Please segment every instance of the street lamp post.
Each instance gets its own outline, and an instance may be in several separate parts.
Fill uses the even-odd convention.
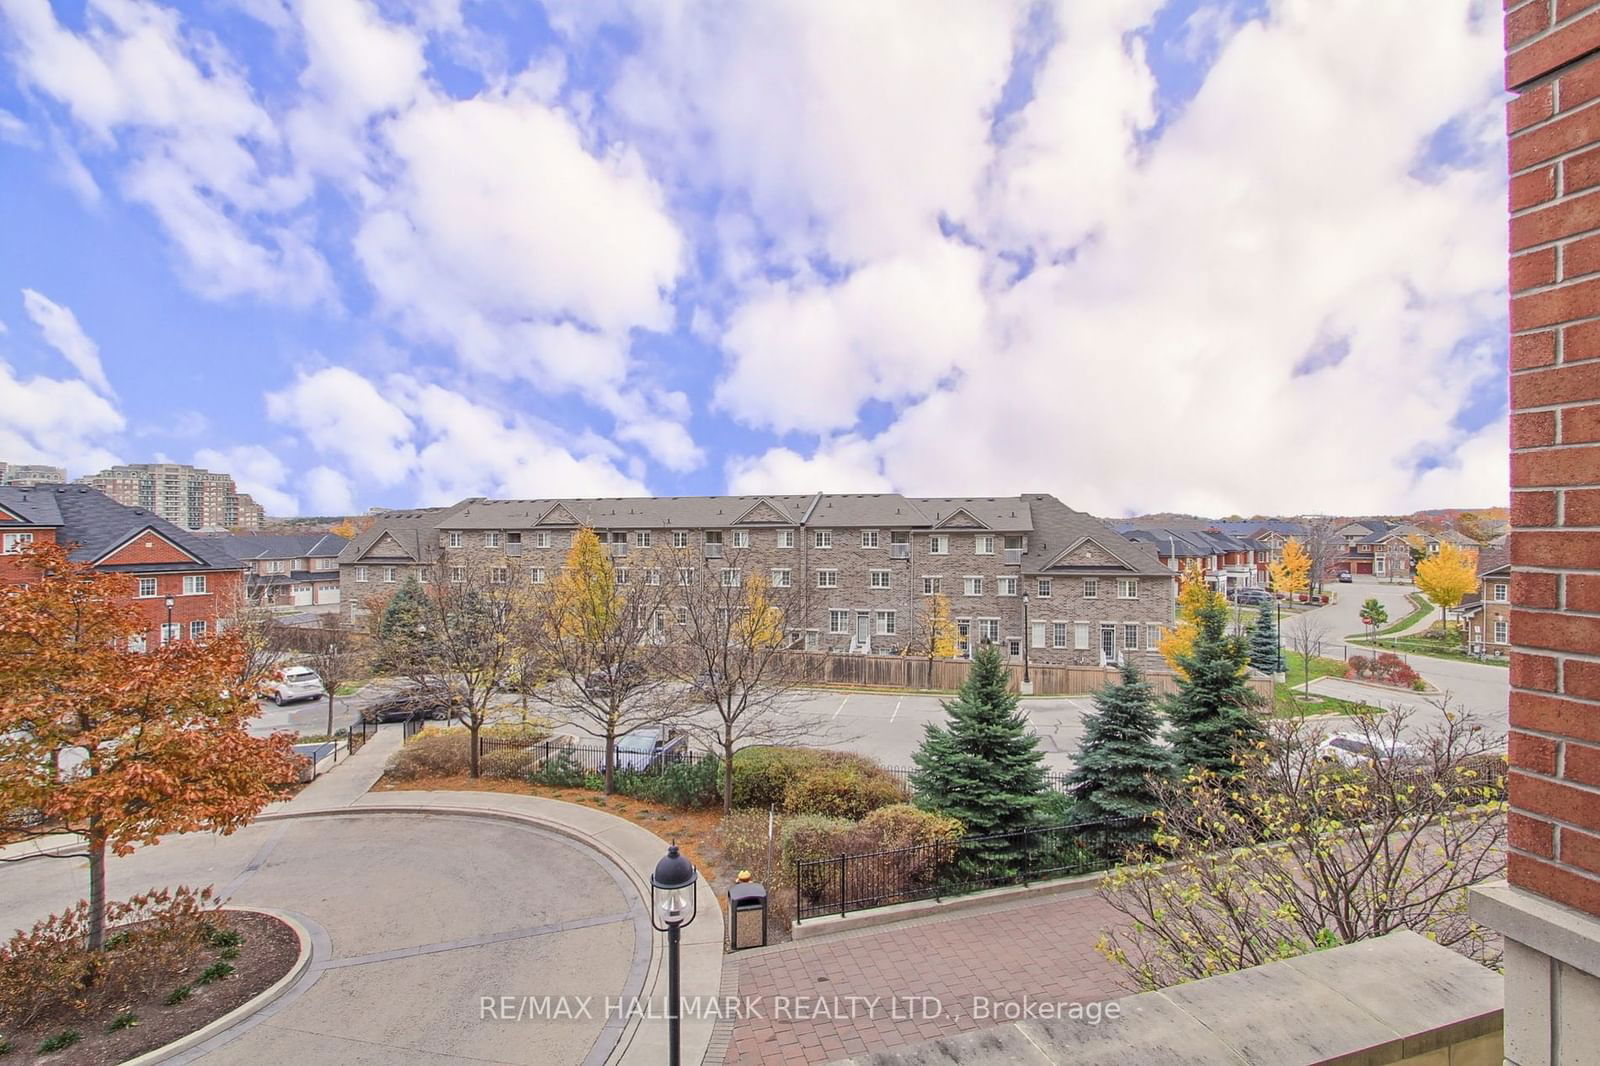
[[[1028,593],[1024,592],[1022,597],[1024,612],[1023,657],[1023,682],[1025,686],[1031,683],[1029,651],[1031,640],[1030,615],[1029,616],[1030,597]]]
[[[697,907],[696,900],[697,874],[692,863],[680,854],[675,842],[657,865],[651,878],[652,900],[652,925],[658,931],[666,931],[668,938],[668,978],[669,1066],[680,1066],[680,1024],[681,1002],[679,983],[679,947],[681,930],[695,919]]]
[[[165,597],[164,603],[166,611],[166,623],[163,633],[163,644],[171,639],[173,623],[173,613],[175,605],[175,598],[170,594]]]

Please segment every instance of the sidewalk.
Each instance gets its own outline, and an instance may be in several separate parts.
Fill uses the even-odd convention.
[[[356,753],[340,761],[288,800],[269,805],[266,813],[297,812],[303,810],[348,806],[356,802],[369,791],[381,776],[390,756],[402,746],[402,729],[398,727],[379,729]]]

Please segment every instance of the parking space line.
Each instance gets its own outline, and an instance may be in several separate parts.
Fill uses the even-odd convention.
[[[835,711],[832,717],[836,719],[849,699],[851,694],[846,694]]]
[[[903,701],[903,696],[897,700],[889,721],[893,724]]]

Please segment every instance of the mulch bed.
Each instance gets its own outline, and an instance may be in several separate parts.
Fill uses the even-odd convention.
[[[4,1030],[12,1049],[0,1057],[4,1066],[36,1063],[102,1066],[123,1062],[194,1032],[260,994],[288,972],[299,956],[299,943],[294,931],[279,919],[260,913],[227,911],[228,925],[244,936],[232,975],[206,985],[195,983],[200,974],[217,960],[218,949],[203,946],[173,981],[173,987],[187,983],[194,989],[186,1001],[169,1007],[164,1003],[172,988],[163,988],[144,999],[105,1006],[91,1013],[64,1014],[37,1021],[26,1029]],[[46,1054],[37,1052],[41,1042],[67,1029],[81,1033],[81,1040],[62,1050]],[[107,1029],[114,1018],[126,1011],[138,1016],[136,1025],[113,1032]]]

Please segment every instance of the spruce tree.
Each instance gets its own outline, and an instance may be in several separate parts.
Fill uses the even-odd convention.
[[[1198,630],[1192,652],[1179,658],[1184,672],[1176,677],[1177,691],[1167,698],[1165,710],[1171,725],[1170,738],[1174,759],[1180,772],[1202,769],[1230,777],[1237,769],[1232,756],[1264,737],[1255,709],[1259,699],[1246,683],[1248,655],[1241,639],[1227,635],[1228,611],[1214,603],[1201,610],[1197,618]]]
[[[415,576],[410,576],[390,599],[381,616],[378,629],[379,652],[376,665],[381,669],[402,669],[414,657],[421,639],[418,628],[423,624],[424,612],[423,591]]]
[[[1260,605],[1257,617],[1251,630],[1249,656],[1251,665],[1267,674],[1276,674],[1284,669],[1280,640],[1276,625],[1275,604],[1269,600]]]
[[[988,644],[978,650],[967,678],[955,699],[944,703],[947,725],[926,724],[924,741],[913,758],[917,768],[910,777],[919,807],[961,820],[970,835],[1009,833],[1035,827],[1045,788],[1045,776],[1037,740],[1018,708],[1019,697],[1009,690],[1009,673],[998,650]],[[1018,841],[987,841],[963,848],[963,865],[992,871],[994,865],[1020,868],[1023,845]]]
[[[1120,683],[1108,685],[1093,693],[1095,710],[1084,717],[1085,730],[1069,782],[1076,797],[1075,820],[1085,821],[1118,818],[1146,819],[1160,806],[1154,783],[1168,777],[1172,770],[1171,754],[1160,742],[1161,723],[1153,703],[1151,687],[1135,665],[1123,664]],[[1148,841],[1151,827],[1143,826],[1112,834],[1120,847]]]

